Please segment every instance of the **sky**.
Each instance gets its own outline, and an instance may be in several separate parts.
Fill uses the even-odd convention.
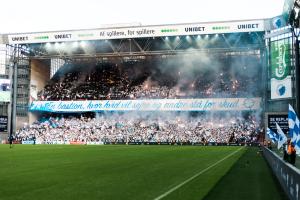
[[[283,8],[284,0],[186,0],[182,1],[168,0],[153,0],[149,1],[143,0],[69,0],[2,0],[0,10],[0,34],[9,33],[15,33],[36,32],[66,30],[81,29],[89,29],[100,28],[104,26],[125,25],[139,24],[146,25],[153,25],[219,21],[269,18],[277,16],[281,14]]]

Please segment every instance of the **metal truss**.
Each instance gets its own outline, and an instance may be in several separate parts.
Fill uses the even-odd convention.
[[[84,41],[84,47],[79,41],[75,47],[74,42],[50,44],[30,44],[26,45],[29,50],[29,59],[46,59],[55,58],[68,59],[92,57],[97,58],[106,57],[104,58],[127,57],[138,57],[164,55],[172,55],[192,53],[202,53],[200,52],[209,53],[226,54],[233,52],[242,52],[247,53],[264,48],[264,43],[263,34],[254,32],[255,33],[242,33],[199,36],[200,35],[190,36],[158,37],[154,38],[138,38],[124,39],[108,40],[88,41]],[[52,45],[52,47],[47,47],[47,45]]]

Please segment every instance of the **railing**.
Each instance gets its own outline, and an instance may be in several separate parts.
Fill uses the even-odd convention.
[[[300,200],[300,170],[295,167],[292,165],[286,162],[276,154],[270,150],[264,147],[261,149],[263,150],[263,154],[271,168],[273,172],[277,178],[280,184],[287,195],[291,200]]]

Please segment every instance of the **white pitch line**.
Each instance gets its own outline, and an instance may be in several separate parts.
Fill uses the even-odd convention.
[[[169,190],[161,195],[153,199],[155,200],[159,200],[165,197],[171,193],[184,185],[197,177],[207,171],[213,167],[217,165],[228,158],[235,154],[242,149],[244,148],[242,147],[237,150],[226,156],[222,159],[213,164],[201,171],[191,177],[174,187]]]

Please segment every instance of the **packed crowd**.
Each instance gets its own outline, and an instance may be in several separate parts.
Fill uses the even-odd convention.
[[[216,98],[245,97],[259,96],[260,87],[258,74],[254,74],[247,76],[247,71],[241,72],[237,69],[221,69],[216,73],[212,71],[204,73],[200,72],[188,72],[194,75],[181,72],[181,68],[177,68],[172,72],[164,72],[163,74],[157,66],[151,66],[151,70],[144,66],[126,66],[126,64],[120,66],[106,63],[97,65],[87,70],[83,67],[75,71],[63,73],[61,77],[53,77],[43,90],[38,93],[38,100],[95,100],[118,99],[138,99],[145,98],[149,99],[162,98]]]
[[[261,130],[259,125],[255,118],[250,116],[246,120],[242,117],[220,118],[216,117],[210,118],[203,116],[191,117],[173,116],[175,117],[157,116],[149,116],[125,115],[111,114],[91,118],[87,117],[58,117],[36,122],[34,124],[25,126],[17,132],[16,137],[17,141],[25,141],[36,140],[36,143],[43,144],[68,144],[71,142],[99,142],[104,144],[109,143],[171,143],[169,144],[182,143],[195,144],[200,143],[204,144],[211,143],[234,143],[257,142]]]

